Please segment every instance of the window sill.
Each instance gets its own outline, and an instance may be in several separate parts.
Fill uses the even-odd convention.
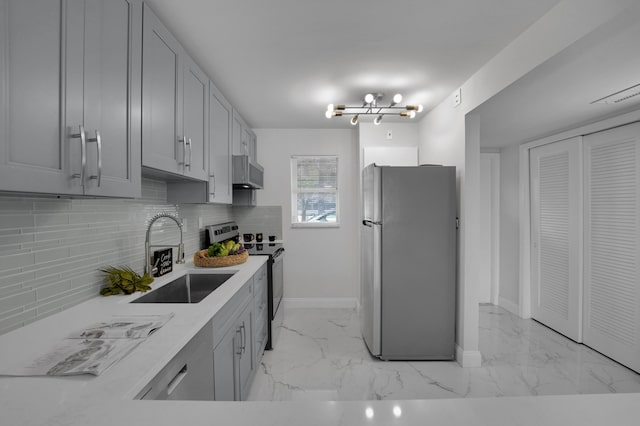
[[[329,223],[313,222],[311,223],[293,223],[291,224],[291,228],[339,228],[340,224],[336,222]]]

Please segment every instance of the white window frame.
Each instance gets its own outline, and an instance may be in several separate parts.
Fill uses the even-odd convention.
[[[292,228],[333,228],[340,227],[339,188],[339,155],[292,155],[290,161],[291,183],[291,224]],[[297,177],[297,163],[299,159],[325,159],[334,158],[336,163],[336,188],[316,188],[311,191],[298,188]],[[298,222],[298,213],[297,208],[298,194],[303,192],[324,193],[331,193],[335,194],[336,206],[336,222]]]

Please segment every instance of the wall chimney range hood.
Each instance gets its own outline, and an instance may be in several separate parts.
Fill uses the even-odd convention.
[[[263,182],[264,168],[257,163],[252,161],[248,155],[234,155],[232,160],[233,188],[236,189],[263,189]]]

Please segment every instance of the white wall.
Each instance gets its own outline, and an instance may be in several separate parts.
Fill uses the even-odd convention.
[[[500,158],[500,269],[499,278],[500,305],[517,314],[519,299],[519,228],[519,146],[502,148]]]
[[[462,104],[454,109],[451,104],[451,96],[437,106],[419,123],[420,162],[434,162],[457,166],[459,183],[459,214],[461,221],[459,252],[458,325],[458,360],[464,366],[480,365],[481,358],[478,349],[478,317],[474,278],[477,274],[478,265],[473,255],[481,248],[478,215],[480,209],[479,190],[479,177],[480,123],[471,116],[465,128],[465,117],[481,104],[541,64],[608,21],[623,13],[625,8],[633,6],[635,0],[564,0],[518,37],[462,85]]]
[[[264,189],[258,192],[257,205],[282,205],[283,235],[286,253],[284,271],[285,286],[284,298],[298,306],[335,306],[354,305],[359,297],[359,244],[358,235],[359,213],[359,184],[357,140],[356,130],[256,129],[259,146],[259,161],[265,169],[265,180]],[[290,159],[291,155],[337,155],[339,159],[339,183],[340,227],[316,229],[302,228],[291,228],[291,208]]]

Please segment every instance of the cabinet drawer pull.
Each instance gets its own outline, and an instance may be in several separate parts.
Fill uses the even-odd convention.
[[[167,391],[168,395],[172,394],[181,382],[186,376],[188,372],[188,367],[186,363],[183,367],[167,386]]]

